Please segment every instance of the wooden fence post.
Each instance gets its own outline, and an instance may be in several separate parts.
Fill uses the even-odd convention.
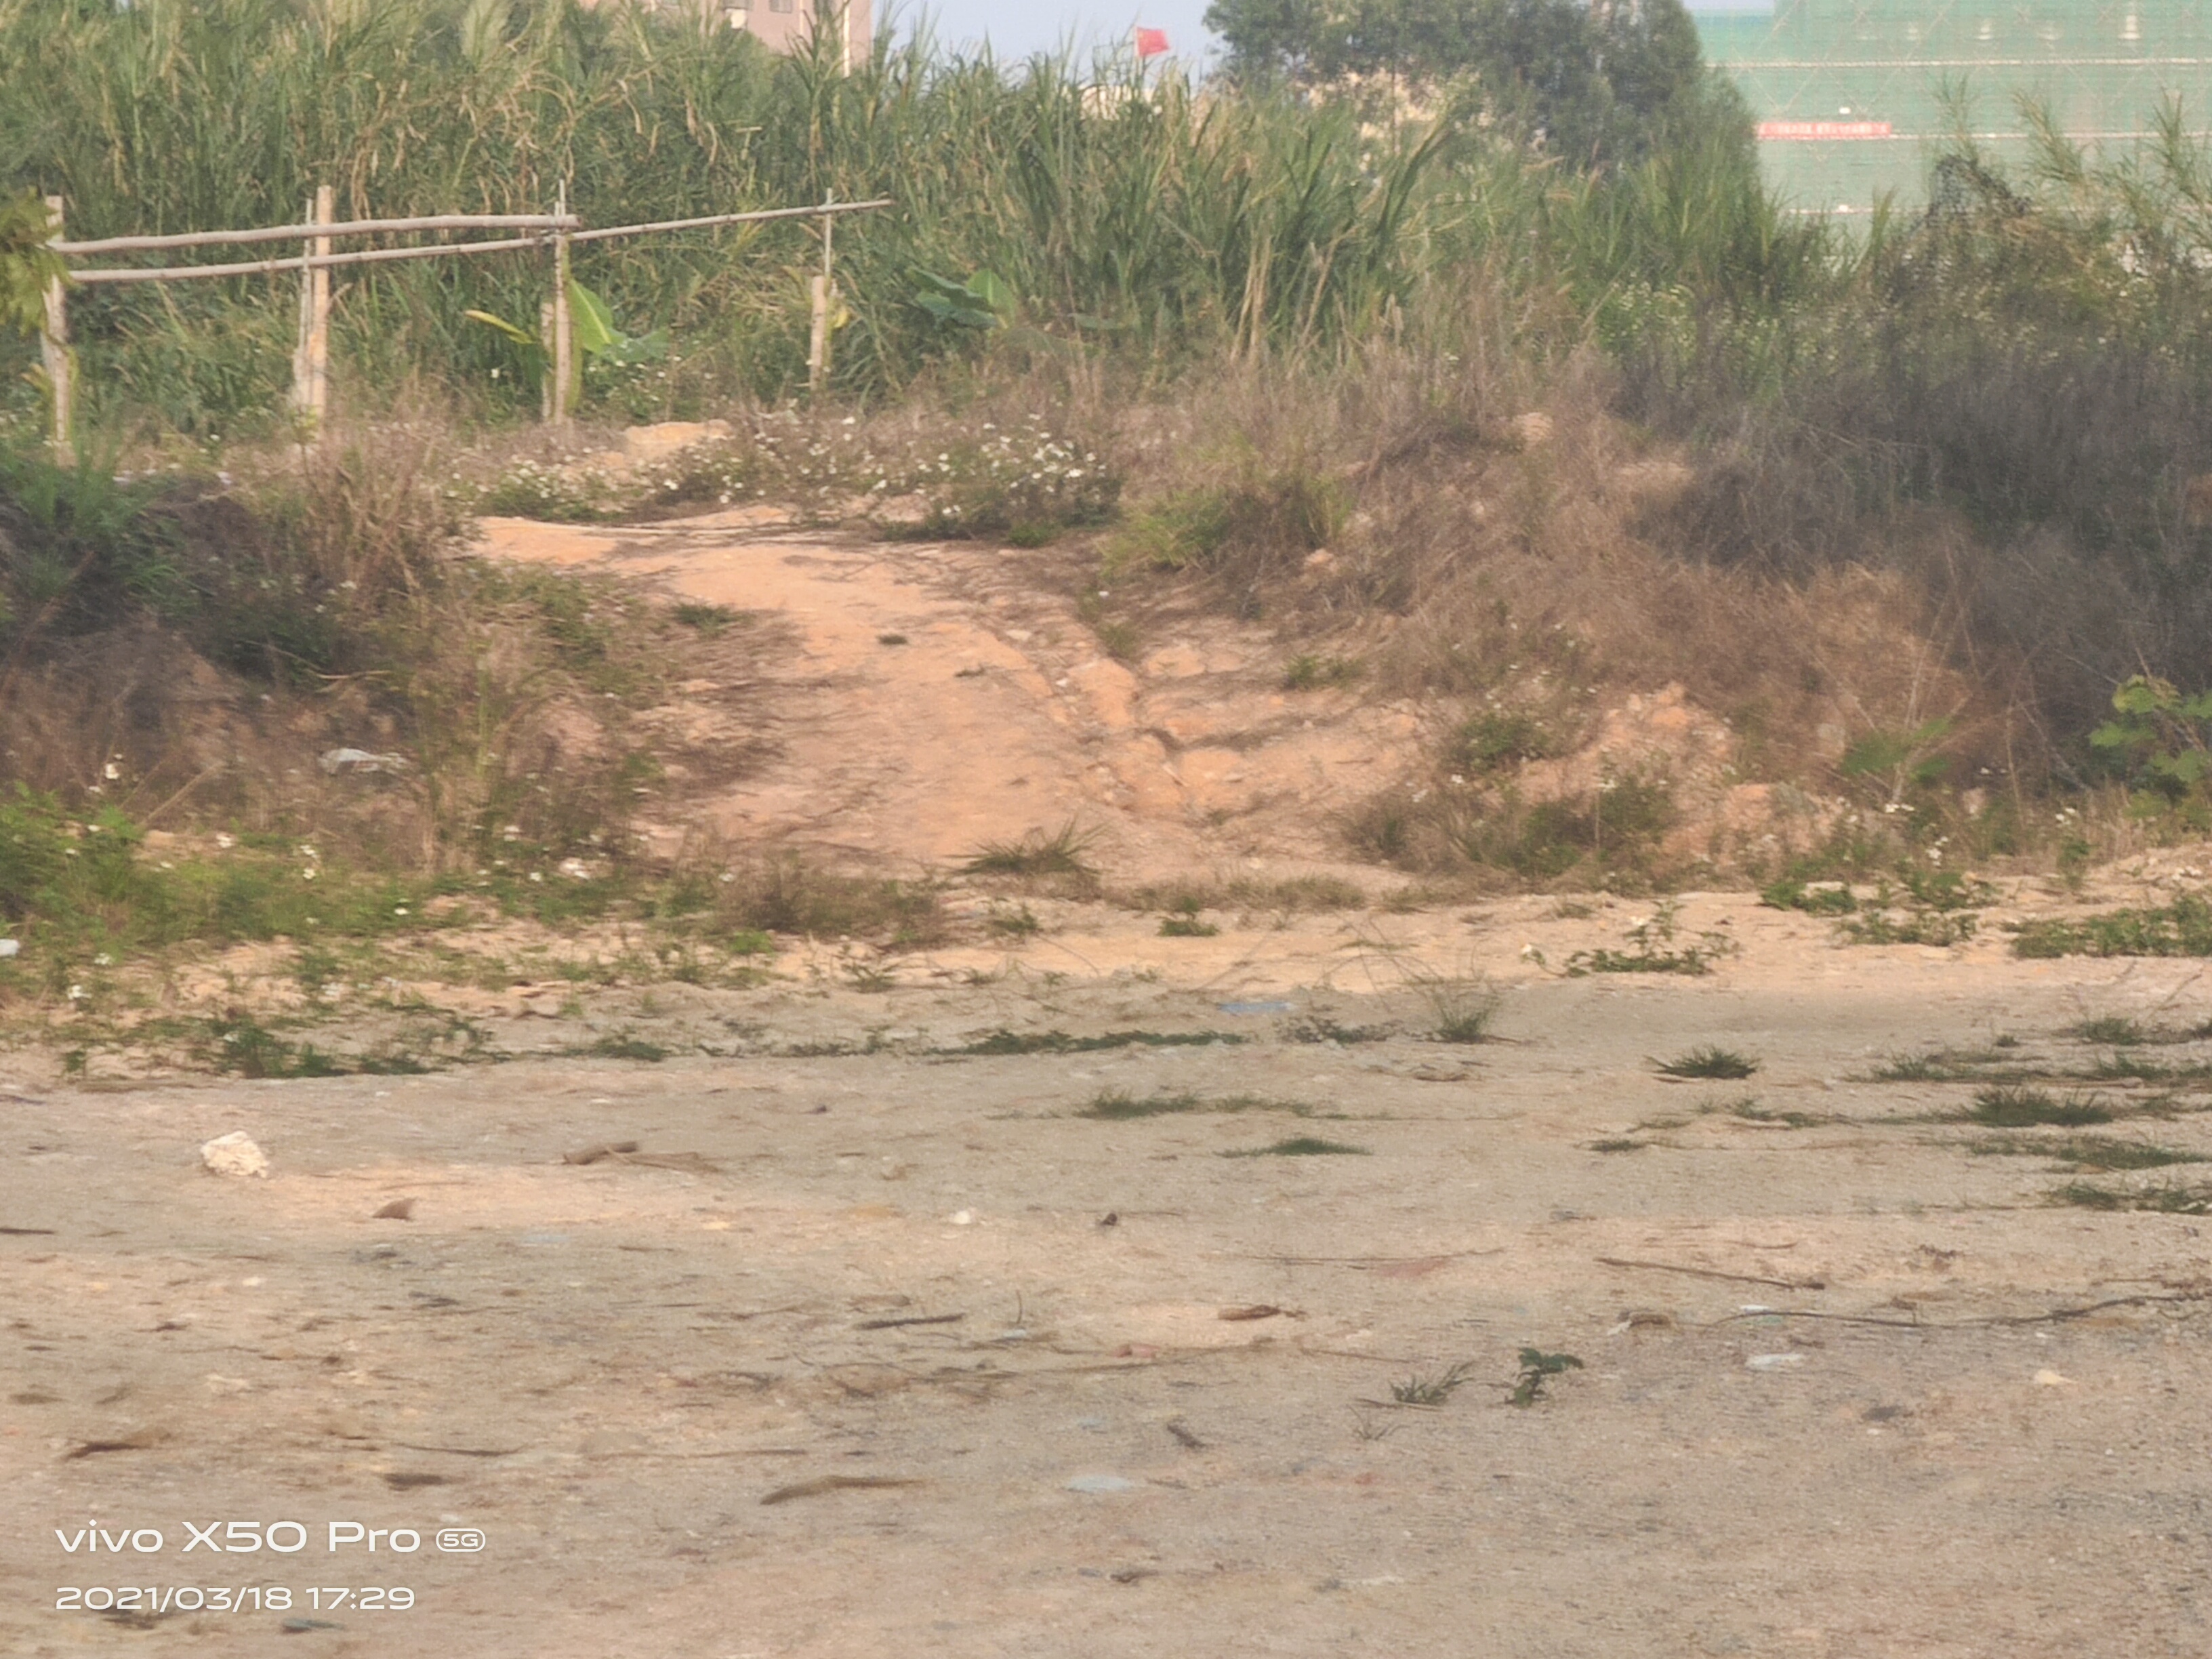
[[[821,273],[810,280],[811,326],[808,361],[810,394],[818,397],[829,372],[830,349],[830,308],[834,294],[832,253],[834,216],[826,212],[821,216],[823,245]],[[834,204],[834,190],[825,194],[825,208]]]
[[[43,368],[47,377],[52,400],[51,445],[58,461],[67,463],[73,454],[73,363],[68,343],[68,324],[64,282],[58,276],[49,280],[44,293],[44,317],[40,342]],[[64,217],[64,199],[58,196],[46,196],[52,241],[63,240]]]
[[[548,418],[556,426],[565,425],[569,416],[568,404],[574,360],[569,296],[570,253],[568,234],[564,225],[555,231],[554,291],[552,301],[552,392]],[[567,216],[565,181],[557,196],[556,217],[565,220]]]
[[[550,366],[541,377],[541,420],[550,423],[554,418],[554,379]],[[538,340],[549,350],[555,330],[553,301],[548,298],[540,304]]]
[[[331,282],[329,267],[308,265],[302,270],[298,342],[294,357],[293,407],[309,424],[311,435],[318,441],[327,410],[329,328],[331,305]],[[334,218],[334,187],[325,185],[318,187],[307,221],[316,226],[331,224]],[[310,238],[304,245],[307,258],[328,257],[332,246],[328,235]]]

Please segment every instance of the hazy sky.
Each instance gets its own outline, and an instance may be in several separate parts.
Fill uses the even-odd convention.
[[[988,41],[1000,57],[1018,58],[1034,52],[1052,51],[1070,41],[1086,52],[1098,43],[1124,39],[1136,24],[1167,32],[1175,57],[1196,68],[1218,46],[1200,23],[1210,0],[934,0],[926,8],[939,42],[949,46]],[[905,33],[926,9],[908,0],[895,0],[890,9],[895,27]]]

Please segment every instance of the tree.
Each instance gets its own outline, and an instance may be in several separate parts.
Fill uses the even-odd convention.
[[[1719,125],[1740,130],[1741,157],[1750,157],[1749,125],[1738,97],[1703,67],[1695,26],[1678,0],[1213,0],[1206,22],[1228,43],[1230,74],[1251,83],[1287,82],[1310,90],[1379,75],[1424,88],[1467,82],[1495,115],[1517,123],[1547,149],[1583,164],[1627,163]]]

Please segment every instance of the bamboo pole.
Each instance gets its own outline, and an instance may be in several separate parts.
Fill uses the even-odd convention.
[[[878,198],[871,200],[775,210],[758,210],[575,231],[568,237],[572,244],[635,234],[808,216],[812,217],[878,210],[896,205],[894,198]]]
[[[545,245],[546,237],[533,236],[510,240],[337,252],[308,258],[295,256],[264,260],[157,268],[99,268],[72,272],[72,281],[82,286],[288,273],[305,268],[333,268],[349,265],[539,248]]]
[[[550,410],[550,422],[557,427],[566,425],[569,416],[570,379],[573,370],[573,341],[568,289],[570,279],[570,252],[568,233],[559,230],[555,235],[552,347],[553,391]],[[564,181],[559,192],[556,216],[566,218],[566,189]]]
[[[533,229],[549,231],[562,228],[560,222],[545,215],[447,215],[402,218],[368,220],[325,224],[310,221],[298,224],[233,230],[116,237],[77,242],[57,242],[55,251],[69,258],[128,252],[145,252],[204,246],[236,245],[298,240],[319,234],[342,238],[359,235],[468,229]],[[570,218],[566,223],[572,228],[579,222]]]
[[[292,404],[310,427],[311,435],[318,439],[327,411],[329,328],[331,307],[331,280],[328,266],[313,264],[316,258],[331,252],[329,236],[316,236],[306,242],[302,264],[299,343],[295,356]],[[334,212],[334,187],[325,185],[319,186],[310,210],[312,224],[330,224]]]
[[[74,398],[73,362],[68,345],[68,323],[64,279],[56,276],[49,279],[44,292],[44,316],[40,341],[42,362],[48,381],[52,401],[51,445],[58,460],[66,463],[72,456]],[[48,195],[45,199],[54,241],[58,242],[64,222],[64,198]]]

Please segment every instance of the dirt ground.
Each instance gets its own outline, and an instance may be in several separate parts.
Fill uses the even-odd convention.
[[[1626,904],[1563,917],[1552,900],[1261,925],[1188,941],[1105,910],[1010,959],[990,981],[860,993],[826,979],[696,994],[662,1019],[734,1048],[656,1065],[527,1060],[428,1077],[68,1088],[19,1055],[6,1097],[6,1528],[0,1648],[16,1653],[702,1656],[1305,1654],[2198,1655],[2209,1650],[2206,1443],[2212,1248],[2201,1218],[2061,1207],[2055,1158],[1981,1154],[1994,1133],[2055,1153],[2057,1129],[1994,1132],[1954,1121],[1974,1083],[1871,1081],[1888,1058],[1944,1048],[2060,1077],[2106,1054],[2064,1033],[2098,1015],[2189,1028],[2211,1012],[2193,965],[2015,962],[1996,938],[1954,949],[1838,947],[1820,923],[1717,894],[1691,899],[1682,925],[1729,932],[1742,948],[1705,978],[1559,975],[1567,948],[1635,921]],[[289,1588],[290,1608],[123,1618],[54,1610],[58,1588]],[[2212,1155],[2202,1096],[2126,1079],[2087,1085],[2119,1117],[2102,1133]],[[1480,973],[1500,987],[1493,1042],[1448,1045],[1425,1034]],[[213,1522],[301,1522],[304,1552],[182,1550]],[[1745,1082],[1668,1082],[1652,1064],[1707,1043],[1757,1060]],[[1525,1409],[1506,1402],[1522,1346],[1578,1357]],[[240,1131],[267,1153],[266,1179],[207,1173],[200,1146]],[[1432,1407],[1400,1405],[1393,1389],[1465,1365],[1466,1383]],[[418,1552],[368,1553],[346,1525],[418,1531]],[[411,1589],[410,1611],[361,1608],[359,1589]],[[481,1553],[439,1553],[444,1528],[481,1528]],[[1302,1135],[1358,1152],[1261,1155]],[[2206,1043],[2136,1050],[2185,1070]],[[2161,1092],[2173,1116],[2126,1115]]]
[[[1947,949],[1840,945],[1830,924],[1723,891],[1685,897],[1678,933],[1731,941],[1706,976],[1565,973],[1577,951],[1625,948],[1650,902],[1534,897],[1415,909],[1385,903],[1394,877],[1341,866],[1331,816],[1389,779],[1420,720],[1341,690],[1288,697],[1267,634],[1201,620],[1127,665],[1103,656],[1073,607],[983,548],[885,549],[733,515],[619,532],[491,524],[491,551],[601,568],[781,619],[758,732],[768,762],[699,808],[734,845],[792,844],[895,874],[1074,822],[1117,889],[1193,875],[1215,893],[1315,872],[1356,880],[1382,908],[1317,915],[1209,910],[1212,937],[1163,937],[1158,915],[1036,895],[1036,933],[988,939],[988,893],[955,892],[969,942],[887,960],[845,941],[786,941],[765,984],[398,988],[485,1030],[478,1063],[434,1074],[264,1082],[63,1067],[64,1042],[0,1052],[0,1223],[8,1341],[0,1360],[0,1650],[11,1654],[423,1655],[465,1659],[854,1659],[880,1655],[1727,1655],[1938,1658],[2210,1652],[2212,1243],[2198,1214],[2095,1210],[2056,1201],[2070,1182],[2114,1194],[2187,1185],[2191,1165],[2095,1171],[2121,1148],[2212,1159],[2211,998],[2199,965],[2014,959],[2003,921],[2201,886],[2203,848],[2104,872],[2084,895],[2012,881],[1972,941]],[[1964,1118],[1980,1091],[2036,1087],[2110,1122],[2009,1129]],[[1709,1044],[1756,1063],[1747,1079],[1670,1081],[1656,1067]],[[201,1148],[236,1133],[266,1155],[267,1176],[211,1174]],[[1510,1401],[1523,1348],[1571,1357],[1523,1407]],[[2101,1018],[2174,1040],[2114,1050],[2080,1035]],[[1487,1012],[1490,1041],[1438,1041],[1446,1021]],[[664,1063],[576,1057],[611,1040]],[[1695,723],[1662,696],[1647,726]],[[202,963],[220,982],[282,969]]]

